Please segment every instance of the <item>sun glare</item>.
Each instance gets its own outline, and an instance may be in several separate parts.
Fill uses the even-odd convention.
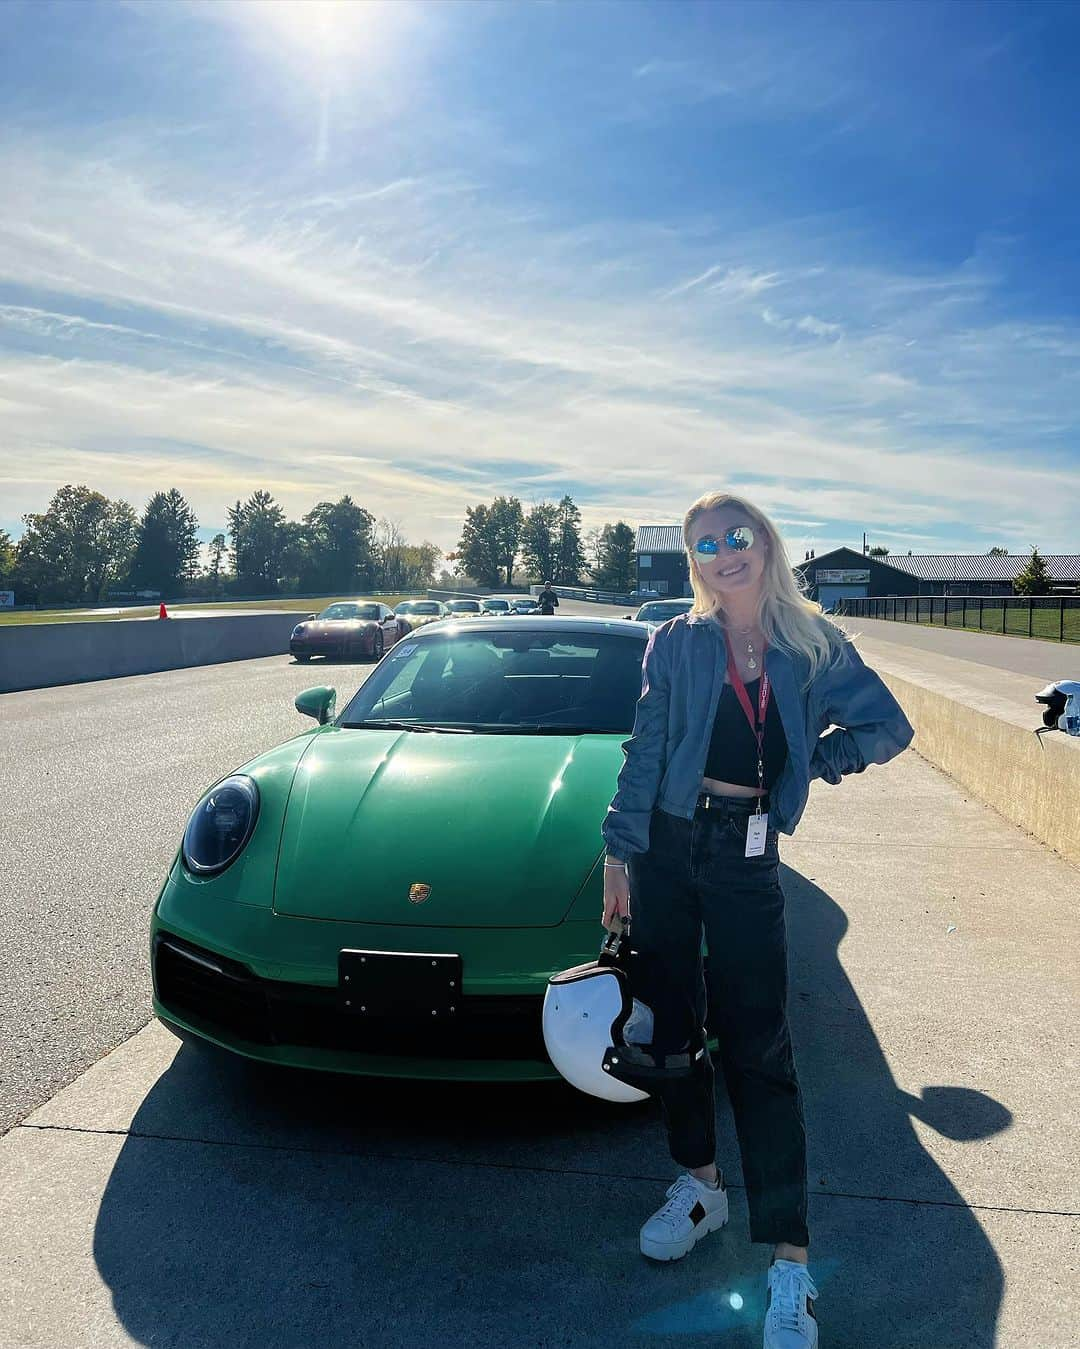
[[[230,15],[262,54],[288,66],[291,73],[304,78],[321,91],[348,84],[361,66],[368,69],[383,62],[391,39],[411,9],[405,0],[301,0],[252,0],[230,7]]]

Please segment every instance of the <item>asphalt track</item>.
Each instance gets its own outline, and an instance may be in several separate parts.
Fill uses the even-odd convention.
[[[292,707],[296,693],[321,681],[338,687],[339,703],[365,679],[370,666],[343,662],[300,666],[281,656],[0,696],[0,1024],[0,1132],[5,1131],[147,1022],[150,987],[145,944],[149,911],[192,806],[207,783],[307,726]],[[1037,683],[1075,673],[1076,650],[1046,643],[868,620],[847,620],[852,630],[1026,674]],[[559,612],[621,615],[624,610],[568,600]]]
[[[150,910],[193,806],[206,786],[251,757],[312,726],[292,706],[296,693],[323,682],[337,687],[340,707],[373,668],[366,663],[317,661],[303,666],[281,656],[0,695],[0,1134],[148,1022],[150,983],[146,945]],[[567,601],[562,612],[615,616],[611,607]]]
[[[0,843],[0,1022],[0,1132],[147,1022],[150,991],[146,949],[149,911],[177,846],[187,815],[205,786],[254,755],[312,725],[292,707],[296,693],[321,682],[333,683],[342,699],[362,682],[371,667],[348,662],[303,666],[275,657],[5,695],[0,700],[0,818],[4,823]]]

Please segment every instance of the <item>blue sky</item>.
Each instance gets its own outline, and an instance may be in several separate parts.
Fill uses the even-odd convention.
[[[733,484],[781,522],[793,558],[868,537],[897,551],[1080,551],[1080,319],[1080,103],[1070,62],[1080,37],[1080,10],[1070,4],[845,4],[361,3],[7,2],[0,17],[0,526],[15,534],[64,482],[83,482],[141,508],[153,490],[181,487],[210,535],[235,497],[268,487],[294,518],[343,491],[417,538],[453,548],[466,505],[511,491],[527,504],[572,493],[589,525],[675,521],[700,492]]]

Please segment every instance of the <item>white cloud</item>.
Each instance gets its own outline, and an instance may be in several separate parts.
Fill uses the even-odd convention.
[[[1074,374],[1080,339],[1071,329],[989,318],[994,275],[984,264],[922,275],[885,272],[801,248],[801,233],[697,238],[651,222],[562,230],[527,211],[499,212],[467,183],[406,177],[336,186],[300,199],[204,190],[144,166],[138,171],[32,143],[0,147],[0,178],[16,185],[0,224],[0,283],[18,286],[23,301],[0,306],[0,414],[8,457],[0,472],[0,491],[12,513],[41,509],[57,485],[75,479],[136,499],[178,480],[208,521],[239,493],[268,485],[294,514],[330,493],[349,490],[378,514],[393,514],[418,538],[439,524],[441,545],[451,547],[465,504],[496,492],[579,486],[587,523],[640,514],[679,519],[689,499],[734,474],[754,474],[745,490],[785,517],[847,522],[856,540],[864,527],[915,526],[949,546],[950,534],[999,518],[1019,499],[1040,499],[1046,551],[1065,551],[1078,526],[1077,504],[1058,488],[1067,457],[1059,442],[1075,426]],[[760,309],[760,295],[776,288],[784,306]]]

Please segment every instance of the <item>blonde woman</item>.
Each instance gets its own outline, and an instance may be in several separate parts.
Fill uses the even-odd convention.
[[[878,675],[865,665],[845,633],[800,592],[778,531],[762,511],[738,496],[713,492],[691,505],[682,526],[695,602],[691,610],[656,629],[647,646],[634,728],[603,830],[606,847],[603,922],[632,915],[633,947],[644,954],[655,1021],[653,1049],[674,1057],[700,1041],[707,1006],[734,1117],[746,1187],[751,1241],[771,1244],[764,1349],[812,1349],[819,1343],[808,1257],[806,1149],[802,1104],[786,1016],[787,962],[784,899],[778,876],[778,833],[794,833],[815,777],[832,783],[900,753],[913,738],[910,723]],[[714,1070],[706,1053],[689,1075],[675,1075],[658,1086],[672,1158],[683,1170],[639,1235],[642,1253],[660,1261],[682,1258],[702,1237],[728,1221],[727,1195],[715,1158]],[[703,930],[709,953],[707,990],[700,957]]]

